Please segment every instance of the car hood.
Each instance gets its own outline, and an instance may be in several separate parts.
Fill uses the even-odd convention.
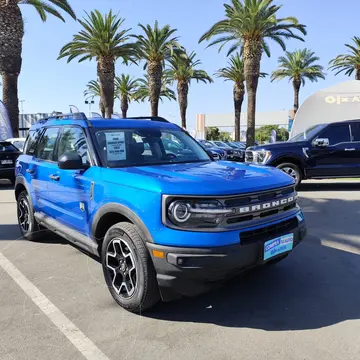
[[[215,162],[176,164],[123,168],[119,169],[103,168],[103,175],[104,180],[124,186],[134,187],[144,190],[166,194],[203,195],[228,195],[259,191],[291,185],[295,182],[291,177],[279,170],[274,168],[251,164],[237,163],[225,161],[219,161]]]
[[[299,147],[306,146],[307,144],[307,142],[303,141],[299,142],[277,142],[269,144],[254,146],[247,148],[247,150],[268,150],[270,151],[278,149],[286,148]]]

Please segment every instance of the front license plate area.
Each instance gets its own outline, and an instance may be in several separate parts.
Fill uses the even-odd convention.
[[[13,160],[1,160],[1,164],[5,165],[9,164],[13,164]]]
[[[264,255],[263,260],[265,261],[274,257],[280,254],[285,253],[292,250],[293,246],[294,234],[287,234],[265,242],[264,247]]]

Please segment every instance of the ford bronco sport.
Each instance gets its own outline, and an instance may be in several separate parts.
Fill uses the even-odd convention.
[[[196,295],[209,289],[214,281],[225,279],[254,266],[277,262],[287,256],[306,234],[304,217],[298,205],[293,178],[277,169],[225,161],[214,161],[202,147],[180,127],[161,118],[105,119],[87,119],[83,113],[48,117],[33,125],[29,132],[23,154],[17,159],[15,192],[19,225],[22,235],[29,240],[46,235],[40,228],[51,230],[90,253],[100,256],[106,283],[115,301],[129,311],[138,312],[151,307],[161,299],[168,301],[183,295]],[[182,144],[180,152],[165,151],[164,143],[169,140]]]

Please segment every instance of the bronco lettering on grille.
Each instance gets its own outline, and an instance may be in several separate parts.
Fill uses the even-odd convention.
[[[238,212],[241,213],[258,212],[256,211],[266,210],[278,207],[282,205],[290,204],[290,203],[294,202],[294,196],[293,196],[279,200],[263,203],[250,206],[247,206],[238,208]]]

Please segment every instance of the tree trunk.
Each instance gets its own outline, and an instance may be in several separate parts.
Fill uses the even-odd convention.
[[[235,120],[235,141],[240,141],[240,126],[241,110],[245,92],[244,85],[242,82],[236,82],[234,85],[233,94],[234,100]]]
[[[163,69],[161,62],[148,62],[148,75],[149,93],[151,108],[151,116],[158,116],[158,112],[159,100],[161,91],[162,81],[161,82]]]
[[[181,121],[183,130],[184,129],[186,129],[186,114],[188,103],[188,91],[189,87],[187,82],[183,82],[179,81],[177,85],[178,99],[178,101],[180,109]]]
[[[99,106],[102,117],[105,118],[105,108],[101,100],[99,102]]]
[[[243,55],[244,63],[244,72],[246,84],[246,88],[248,97],[247,116],[247,135],[246,146],[253,146],[255,143],[255,126],[256,104],[256,97],[257,91],[258,81],[260,74],[260,66],[262,51],[261,42],[252,40],[250,41],[246,41],[244,45]]]
[[[105,57],[103,56],[98,59],[97,70],[100,85],[101,101],[104,107],[105,111],[105,117],[110,120],[113,113],[114,101],[114,89],[115,67],[114,60],[112,56]]]
[[[7,110],[9,117],[13,133],[13,137],[19,137],[19,117],[18,94],[18,74],[11,74],[3,72],[2,76],[3,96],[3,102]]]
[[[298,110],[299,106],[299,90],[300,92],[301,81],[296,79],[293,80],[294,96],[294,116]]]
[[[2,75],[3,83],[3,101],[8,113],[14,137],[18,137],[19,118],[18,97],[17,83],[19,74],[21,70],[22,60],[21,56],[22,50],[22,40],[24,33],[22,16],[16,0],[0,0],[0,74]]]
[[[360,80],[360,68],[356,68],[356,72],[355,77],[356,80]]]
[[[122,96],[121,99],[121,107],[122,117],[125,118],[127,117],[128,105],[128,100],[127,96]]]

